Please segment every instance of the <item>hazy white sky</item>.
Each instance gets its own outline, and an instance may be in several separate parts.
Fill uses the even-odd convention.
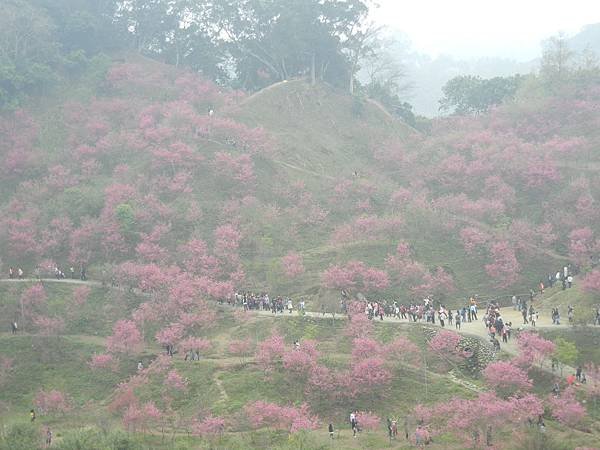
[[[600,0],[415,0],[377,0],[381,7],[374,12],[373,18],[377,21],[404,32],[412,42],[415,50],[432,55],[443,53],[459,57],[497,56],[523,60],[530,60],[540,55],[540,40],[561,31],[571,35],[585,25],[600,22]]]

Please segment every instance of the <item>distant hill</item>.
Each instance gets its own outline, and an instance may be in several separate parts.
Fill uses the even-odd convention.
[[[588,49],[594,52],[598,55],[600,55],[600,23],[593,24],[587,25],[581,29],[581,31],[571,38],[569,40],[570,47],[577,52],[582,52]]]

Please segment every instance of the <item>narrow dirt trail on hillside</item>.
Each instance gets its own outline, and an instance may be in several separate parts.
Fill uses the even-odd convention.
[[[488,224],[485,223],[472,218],[467,217],[456,214],[448,214],[450,217],[459,220],[468,225],[475,225],[485,231],[495,236],[498,235],[498,230]],[[531,250],[536,253],[545,255],[555,259],[567,261],[570,259],[567,256],[561,255],[551,250],[547,249],[543,249],[528,242],[525,242],[522,244]]]
[[[77,279],[65,279],[43,278],[26,278],[22,279],[0,279],[0,283],[35,283],[39,282],[44,283],[49,283],[72,284],[81,285],[96,286],[100,286],[103,284],[101,282],[88,280],[84,281]]]
[[[501,311],[505,323],[512,322],[514,331],[525,331],[564,329],[571,327],[567,324],[553,325],[550,318],[545,315],[540,316],[535,328],[530,324],[522,324],[522,316],[520,312],[504,306]],[[461,323],[461,329],[456,329],[454,325],[446,327],[463,335],[476,337],[489,342],[488,332],[481,319],[476,321]],[[67,279],[62,280],[52,279],[0,279],[0,283],[23,283],[32,282],[61,283],[78,285],[101,286],[99,281],[86,281]],[[63,335],[80,342],[95,343],[103,346],[106,338],[90,335]],[[297,314],[282,313],[273,314],[269,311],[259,311],[253,310],[249,313],[259,317],[272,317],[278,319],[289,317],[298,317]],[[337,314],[334,319],[330,314],[324,315],[318,312],[305,311],[305,316],[325,320],[348,320],[345,315]],[[373,320],[374,324],[380,322],[404,324],[409,326],[426,325],[424,322],[412,322],[406,319],[401,319],[386,317],[384,321]],[[514,338],[507,343],[501,343],[501,350],[513,356],[518,356],[518,349]],[[220,380],[214,379],[223,397],[228,396]],[[437,321],[435,325],[431,324],[427,325],[442,328]],[[0,333],[0,336],[7,336],[11,333]],[[26,334],[32,336],[41,336],[34,334]],[[564,367],[568,371],[573,368]]]
[[[552,162],[555,166],[560,168],[571,169],[579,171],[600,172],[600,163],[589,162],[584,165],[580,164],[576,162],[572,162],[561,160]]]
[[[90,344],[104,347],[106,344],[106,337],[93,335],[79,334],[60,334],[59,337],[64,338],[71,341],[83,344]],[[24,337],[31,337],[47,339],[49,337],[46,335],[33,333],[29,333],[20,331],[14,335],[9,332],[0,332],[0,337],[9,337],[17,339]]]
[[[326,179],[333,181],[336,181],[335,177],[330,176],[322,173],[320,173],[307,169],[282,161],[273,159],[272,161],[275,163],[288,168],[308,174],[312,175],[319,178]]]
[[[215,384],[219,391],[220,395],[219,402],[225,403],[229,401],[229,396],[226,391],[220,378],[220,375],[224,372],[222,371],[215,371],[212,378]]]

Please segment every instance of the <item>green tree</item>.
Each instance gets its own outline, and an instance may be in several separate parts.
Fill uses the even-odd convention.
[[[312,80],[323,79],[338,85],[346,84],[349,76],[349,61],[344,51],[355,41],[368,12],[367,2],[360,0],[350,0],[343,2],[331,0],[216,0],[206,14],[209,22],[214,25],[213,38],[225,46],[234,61],[236,73],[241,86],[250,89],[255,89],[295,76],[310,75]]]
[[[575,54],[570,48],[567,40],[564,34],[559,34],[544,41],[543,46],[542,59],[540,69],[540,75],[549,87],[554,89],[558,87],[567,80],[572,72],[571,64]]]
[[[115,212],[115,216],[120,227],[120,229],[127,241],[132,241],[135,237],[135,228],[136,222],[134,210],[132,206],[126,203],[117,205]]]
[[[556,347],[554,357],[560,365],[562,375],[564,365],[565,366],[570,366],[574,364],[577,360],[578,356],[578,351],[575,343],[568,341],[561,337],[559,337],[555,342]]]
[[[440,103],[440,110],[457,114],[478,114],[486,111],[491,107],[500,104],[508,99],[513,98],[524,78],[519,75],[508,77],[496,77],[489,79],[483,79],[479,76],[467,75],[456,77],[448,81],[442,89],[444,95]]]
[[[7,0],[3,5],[0,17],[0,106],[15,104],[18,99],[25,94],[44,86],[56,79],[56,67],[59,61],[59,45],[56,38],[56,25],[43,9],[38,8],[23,0]]]

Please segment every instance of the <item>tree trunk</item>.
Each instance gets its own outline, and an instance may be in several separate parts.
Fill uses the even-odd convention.
[[[314,86],[316,85],[316,57],[315,53],[313,53],[311,59],[311,85]]]

